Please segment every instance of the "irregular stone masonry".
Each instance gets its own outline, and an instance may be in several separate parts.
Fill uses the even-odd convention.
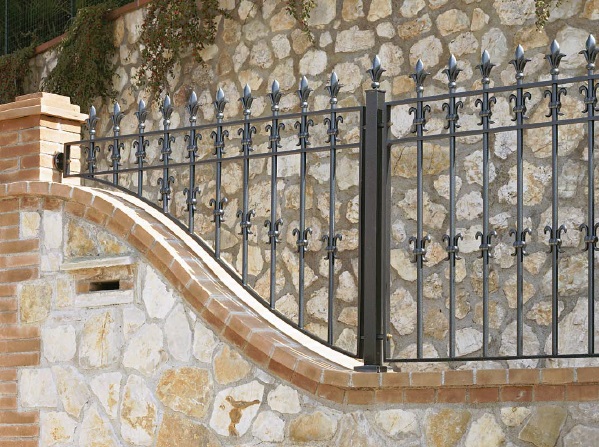
[[[224,277],[216,278],[198,256],[200,248],[179,237],[176,227],[117,194],[55,183],[23,182],[0,186],[0,204],[13,203],[9,213],[18,213],[21,223],[32,212],[41,216],[35,225],[27,222],[28,240],[38,240],[37,276],[14,283],[12,291],[21,311],[16,327],[28,328],[30,336],[41,336],[44,346],[31,363],[19,365],[18,392],[12,399],[32,425],[31,445],[37,445],[37,411],[41,427],[41,446],[60,441],[64,446],[121,445],[122,441],[141,445],[186,446],[190,439],[204,439],[204,445],[238,445],[239,439],[288,444],[300,442],[324,443],[372,437],[381,445],[394,445],[400,440],[433,446],[442,445],[443,421],[455,418],[456,438],[474,446],[488,439],[500,445],[501,440],[530,440],[543,431],[552,443],[562,438],[573,439],[590,432],[588,409],[599,399],[599,367],[479,370],[374,374],[352,372],[333,364],[290,339],[249,310],[229,289],[234,282]],[[74,307],[73,276],[59,265],[96,259],[121,259],[124,254],[135,260],[139,274],[134,302]],[[15,422],[0,426],[0,435],[15,437]],[[49,297],[26,292],[28,285],[50,289]],[[15,369],[2,372],[17,387]],[[441,406],[429,409],[431,402]],[[495,403],[494,407],[478,405]]]
[[[489,50],[494,67],[491,78],[494,86],[514,84],[514,69],[508,63],[517,44],[522,44],[531,60],[525,69],[525,82],[546,79],[549,69],[545,56],[551,38],[556,37],[567,57],[562,60],[560,77],[585,74],[584,58],[579,54],[589,33],[595,31],[595,0],[568,0],[555,10],[544,31],[534,29],[534,1],[492,0],[462,2],[407,0],[398,5],[388,0],[319,0],[310,20],[312,43],[285,11],[284,3],[271,0],[262,3],[221,1],[232,17],[220,19],[216,44],[202,52],[207,66],[199,67],[188,57],[177,66],[168,88],[176,108],[171,119],[173,129],[187,124],[184,107],[190,88],[196,89],[201,106],[197,123],[214,122],[213,99],[217,86],[222,86],[229,101],[224,118],[240,117],[239,97],[246,81],[254,92],[253,117],[269,113],[267,94],[275,77],[284,93],[281,111],[299,110],[295,91],[300,75],[305,74],[315,91],[310,100],[310,110],[328,107],[324,86],[331,71],[336,70],[341,81],[340,106],[363,105],[363,93],[370,85],[366,71],[375,52],[381,56],[385,70],[381,87],[387,91],[387,99],[402,99],[413,95],[414,84],[408,77],[419,57],[431,74],[425,84],[425,94],[447,92],[447,77],[441,72],[453,52],[462,71],[458,77],[458,89],[481,88],[477,66],[483,49]],[[525,131],[524,193],[525,225],[534,227],[525,263],[525,342],[529,353],[547,352],[550,346],[550,271],[544,227],[551,218],[550,132],[545,128]],[[586,336],[579,323],[585,315],[586,263],[578,225],[584,221],[586,203],[585,126],[560,127],[559,188],[560,218],[569,230],[563,237],[564,254],[560,255],[560,291],[565,298],[560,313],[560,351],[579,352]],[[461,355],[480,351],[482,336],[482,281],[476,233],[481,230],[482,196],[481,135],[458,139],[456,228],[466,236],[460,245],[462,259],[457,266],[457,317],[456,348]],[[498,232],[491,268],[491,344],[496,355],[514,354],[516,285],[509,229],[515,225],[515,132],[491,136],[491,227]],[[415,232],[415,146],[395,145],[391,151],[392,183],[391,356],[412,357],[415,351],[415,268],[407,262],[411,258],[407,241]],[[424,232],[431,235],[424,289],[426,355],[443,357],[447,348],[448,318],[446,253],[441,239],[447,227],[449,205],[447,140],[424,145]],[[338,154],[337,229],[341,234],[336,285],[334,343],[353,352],[357,338],[357,154]],[[326,338],[327,269],[320,236],[328,231],[328,160],[314,156],[308,160],[307,223],[313,230],[306,258],[306,328],[320,337]],[[292,157],[281,157],[279,167],[281,217],[285,220],[277,279],[278,310],[291,319],[297,319],[297,260],[292,233],[299,214],[299,162]],[[118,68],[115,84],[123,112],[122,135],[136,131],[135,107],[144,92],[136,93],[131,81],[139,64],[138,37],[144,9],[130,10],[115,21]],[[241,165],[234,163],[223,164],[224,193],[228,196],[222,235],[223,258],[240,271],[237,209],[241,202]],[[263,298],[269,294],[267,230],[256,225],[249,241],[249,283]],[[270,217],[264,204],[269,202],[269,163],[259,159],[251,163],[250,207],[257,209],[256,223]],[[197,169],[199,187],[196,231],[210,243],[214,228],[209,204],[213,178],[211,169]],[[185,221],[187,216],[183,190],[188,180],[185,173],[174,171],[173,214]],[[392,134],[398,137],[408,135],[413,120],[406,108],[394,107],[391,112]],[[572,89],[562,100],[563,119],[580,115],[584,99]],[[492,114],[496,126],[509,125],[511,116],[507,96],[498,95]],[[534,91],[529,105],[530,122],[540,121],[548,109],[541,91]],[[460,113],[462,130],[478,129],[478,110],[469,99]],[[40,80],[52,66],[55,52],[48,49],[31,63]],[[440,131],[446,120],[439,102],[433,103],[428,125],[430,134]],[[339,133],[344,142],[355,141],[358,122],[347,115]],[[98,103],[100,120],[99,136],[109,134],[110,109]],[[161,121],[158,104],[152,104],[147,130],[158,130]],[[285,147],[295,147],[297,141],[290,121],[282,142]],[[232,154],[241,144],[234,128],[226,145]],[[326,138],[325,127],[318,122],[312,132],[314,142]],[[584,361],[559,359],[553,366],[583,366]],[[148,162],[157,161],[158,147],[153,141],[148,150]],[[156,194],[156,176],[148,176],[146,192]],[[204,137],[199,153],[210,154],[211,139]],[[536,359],[509,365],[521,367],[538,366]],[[182,158],[185,152],[181,138],[173,156]],[[255,136],[256,151],[268,150],[265,143]],[[123,177],[123,186],[134,188],[136,179]],[[402,370],[418,370],[419,365],[401,365]],[[493,367],[506,367],[506,362],[495,362]]]

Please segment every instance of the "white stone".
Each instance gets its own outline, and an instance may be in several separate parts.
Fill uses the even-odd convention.
[[[424,221],[433,228],[438,229],[442,228],[447,214],[446,208],[440,204],[431,202],[429,194],[425,191],[423,194],[423,213]],[[405,214],[406,219],[416,220],[416,206],[418,197],[417,192],[414,188],[409,190],[405,191],[404,199],[398,203],[399,206]]]
[[[166,356],[163,349],[163,332],[157,324],[146,324],[131,338],[123,356],[123,365],[128,368],[133,368],[147,376],[153,375]]]
[[[337,298],[349,303],[357,301],[358,291],[357,286],[355,281],[353,277],[349,271],[344,271],[339,276],[336,294],[336,298]]]
[[[395,37],[396,33],[395,29],[392,23],[390,22],[382,22],[378,24],[376,28],[376,32],[379,37],[391,39],[391,38]]]
[[[336,0],[315,0],[315,6],[310,13],[310,17],[307,22],[309,27],[315,27],[321,25],[327,25],[332,22],[335,18],[336,14]]]
[[[449,175],[440,175],[433,183],[434,188],[440,196],[446,199],[449,199]],[[455,180],[456,194],[458,194],[461,188],[462,184],[462,180],[460,177],[456,177]]]
[[[95,395],[108,415],[113,419],[117,417],[118,413],[118,406],[120,399],[120,395],[122,375],[120,372],[114,372],[110,373],[106,373],[95,376],[90,382],[90,386],[92,391]]]
[[[354,353],[356,352],[357,342],[357,335],[354,329],[348,328],[344,328],[340,334],[335,343],[336,346],[349,352]]]
[[[456,216],[458,220],[472,220],[478,218],[482,214],[483,210],[483,200],[480,191],[473,191],[459,198],[456,205]]]
[[[482,348],[482,333],[477,330],[473,328],[464,328],[456,331],[455,338],[455,342],[456,356],[459,357],[476,352]]]
[[[462,31],[468,29],[470,25],[469,17],[463,12],[457,9],[452,9],[447,11],[446,11],[439,15],[436,20],[437,26],[441,35],[444,36],[451,34],[455,32]]]
[[[373,0],[370,6],[367,18],[368,21],[376,21],[387,17],[391,15],[392,11],[392,4],[391,0]]]
[[[42,329],[42,350],[46,359],[51,363],[64,361],[65,362],[72,360],[76,352],[76,333],[74,327],[71,325],[63,325],[51,328],[47,327]]]
[[[526,21],[534,17],[535,6],[533,0],[495,0],[493,5],[497,13],[502,24],[511,26],[524,25]]]
[[[313,294],[312,298],[309,299],[306,304],[306,309],[308,313],[315,318],[326,322],[328,319],[328,293],[326,288],[322,288]]]
[[[374,46],[375,38],[374,32],[371,30],[360,30],[356,25],[350,29],[338,32],[335,47],[335,52],[339,52],[343,53],[350,52],[357,52],[367,50]]]
[[[93,368],[109,366],[116,363],[120,359],[121,343],[119,329],[114,315],[111,310],[88,318],[80,335],[79,358],[80,365],[85,368]]]
[[[193,350],[193,354],[196,359],[207,364],[211,362],[213,353],[218,343],[213,332],[200,322],[199,321],[195,323],[194,331]]]
[[[530,415],[531,411],[529,408],[523,407],[507,407],[501,409],[500,413],[502,422],[509,427],[515,427],[521,425],[524,420]]]
[[[264,386],[260,383],[256,381],[252,382],[232,388],[226,388],[218,393],[214,401],[213,412],[210,419],[210,427],[222,436],[243,436],[248,430],[253,420],[256,416],[263,398]]]
[[[472,32],[467,32],[459,35],[448,44],[449,50],[452,54],[457,57],[461,56],[465,54],[470,54],[476,52],[479,46],[478,41]],[[465,73],[461,73],[460,78],[461,79],[465,77]]]
[[[398,435],[419,434],[419,425],[417,416],[414,412],[397,409],[390,409],[377,412],[375,417],[375,421],[379,427],[385,431],[390,436],[394,437]]]
[[[127,307],[123,309],[123,332],[125,339],[129,339],[132,334],[134,333],[145,323],[146,319],[145,313],[141,310],[137,308],[133,307]]]
[[[286,385],[280,384],[268,394],[267,401],[270,408],[275,411],[286,414],[298,414],[301,410],[298,392],[294,389]]]
[[[82,409],[87,403],[91,396],[90,392],[85,381],[85,377],[73,367],[68,364],[63,367],[55,366],[52,369],[55,379],[57,391],[65,411],[74,418],[78,419]]]
[[[416,268],[414,264],[410,262],[410,255],[405,252],[407,251],[400,249],[392,249],[390,254],[391,266],[397,273],[399,277],[407,281],[415,281],[417,273]]]
[[[353,92],[357,89],[362,85],[363,75],[363,70],[355,64],[350,62],[343,62],[335,66],[333,70],[337,73],[342,84],[342,92]]]
[[[379,50],[378,54],[386,70],[385,76],[393,77],[400,74],[404,61],[402,49],[398,46],[390,42],[387,42],[382,44]]]
[[[523,172],[524,170],[524,195],[523,200],[524,206],[533,206],[539,204],[543,199],[546,187],[551,180],[551,167],[546,165],[536,166],[524,160]],[[514,205],[517,203],[517,166],[512,166],[509,171],[509,180],[507,184],[499,188],[498,192],[499,202]]]
[[[471,184],[475,183],[482,186],[483,182],[483,177],[482,173],[483,169],[483,153],[481,149],[480,151],[476,151],[464,158],[464,169],[466,172],[466,180]],[[489,182],[493,182],[496,177],[496,171],[494,163],[490,160],[489,165]]]
[[[263,69],[271,67],[273,63],[273,59],[272,52],[269,47],[266,41],[261,40],[252,47],[250,55],[250,65]]]
[[[153,444],[154,436],[158,422],[158,410],[155,399],[145,382],[140,376],[134,375],[130,375],[124,388],[123,393],[123,397],[120,408],[121,434],[125,441],[135,445],[149,446]]]
[[[37,212],[20,212],[20,238],[25,239],[37,237],[39,236],[39,232],[41,220],[40,214]]]
[[[297,302],[293,295],[287,294],[277,300],[275,304],[275,309],[290,320],[295,321],[297,320],[299,311],[299,307]]]
[[[403,17],[408,18],[416,17],[418,13],[426,6],[424,0],[404,0],[399,10]]]
[[[497,28],[493,28],[483,35],[481,42],[481,48],[488,51],[492,62],[498,65],[502,64],[505,60],[507,55],[507,39],[501,30]],[[494,108],[498,110],[498,107]]]
[[[168,349],[173,358],[183,362],[187,362],[191,356],[192,340],[192,334],[183,305],[179,303],[173,310],[166,320],[164,327]]]
[[[331,44],[333,41],[331,34],[327,31],[326,31],[321,34],[319,43],[321,48],[324,48]]]
[[[442,54],[443,54],[443,47],[441,41],[433,35],[431,35],[420,40],[410,48],[409,58],[411,67],[415,67],[418,59],[422,61],[425,69],[429,70],[438,65]]]
[[[249,57],[250,51],[248,47],[242,42],[237,46],[234,54],[232,58],[235,72],[238,72],[243,65]]]
[[[599,428],[595,427],[586,426],[580,425],[576,425],[571,429],[569,433],[564,436],[563,441],[563,447],[590,447],[594,446],[596,442],[599,437]]]
[[[271,411],[262,411],[256,418],[252,426],[252,435],[260,440],[264,442],[282,442],[284,439],[285,421]]]
[[[67,444],[72,442],[75,430],[78,425],[76,421],[72,419],[64,412],[53,412],[42,412],[40,415],[40,443],[41,447],[50,447],[50,446]]]
[[[19,401],[21,406],[27,408],[33,407],[38,408],[43,407],[56,408],[58,401],[56,386],[51,369],[47,368],[41,368],[37,369],[23,369],[20,373],[18,384],[19,392]]]
[[[477,447],[481,446],[490,447],[498,447],[504,444],[505,440],[505,435],[503,431],[496,421],[494,416],[488,413],[486,413],[477,420],[473,422],[466,438],[465,447]]]
[[[171,290],[167,288],[166,284],[159,278],[156,272],[153,268],[147,267],[143,283],[142,296],[147,312],[150,318],[154,318],[161,319],[165,318],[173,306],[175,301],[174,297]]]
[[[44,236],[43,239],[43,244],[46,250],[55,250],[62,247],[63,239],[63,230],[62,213],[51,211],[43,211],[43,217],[42,224]]]
[[[504,356],[512,356],[516,355],[517,328],[515,320],[506,326],[501,336],[501,345],[499,355]],[[532,330],[528,325],[524,324],[523,327],[523,355],[536,355],[541,353],[539,340]],[[534,359],[524,359],[520,360],[513,360],[507,361],[511,368],[527,368],[536,367],[538,361]]]
[[[479,8],[475,8],[472,15],[471,26],[471,31],[478,31],[484,28],[488,23],[490,18],[489,15],[485,14],[483,10]]]
[[[117,443],[114,432],[110,424],[100,413],[96,404],[93,404],[86,412],[83,421],[79,430],[79,438],[78,447],[119,447],[120,443]]]
[[[274,54],[277,59],[282,59],[290,55],[291,47],[288,37],[282,34],[281,35],[277,35],[272,38],[272,46]]]
[[[353,306],[349,307],[343,308],[338,318],[338,321],[350,326],[357,326],[358,322],[358,308]]]
[[[409,291],[400,287],[392,293],[390,300],[390,321],[392,325],[399,334],[400,335],[406,335],[414,332],[416,323],[416,303]]]

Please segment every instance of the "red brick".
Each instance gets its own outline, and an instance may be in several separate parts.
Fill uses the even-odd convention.
[[[474,384],[474,376],[472,370],[448,370],[443,373],[443,384],[447,386],[470,385]]]
[[[571,401],[594,401],[599,400],[599,385],[579,385],[574,384],[570,385],[566,385],[566,400]]]
[[[538,385],[534,387],[534,401],[563,401],[565,397],[565,385]]]
[[[505,386],[501,388],[500,397],[501,401],[506,402],[532,402],[533,386]]]
[[[484,403],[497,402],[499,399],[499,387],[486,387],[484,388],[471,388],[469,391],[469,399],[470,403]]]
[[[539,383],[540,375],[538,369],[508,369],[509,384],[535,384]]]
[[[442,403],[463,403],[467,402],[468,394],[468,390],[465,388],[440,388],[437,392],[437,402]]]
[[[374,403],[375,394],[374,390],[347,390],[345,394],[346,394],[346,403],[350,405],[366,405]]]
[[[404,400],[407,403],[431,403],[435,402],[436,390],[432,388],[426,388],[422,389],[405,389]]]
[[[4,411],[0,411],[0,424],[31,424],[39,422],[39,413],[35,412],[24,412]]]
[[[582,368],[577,368],[576,373],[578,383],[599,383],[599,367],[580,367]]]
[[[541,383],[550,384],[561,384],[572,383],[574,380],[574,370],[571,368],[545,368],[541,370]]]

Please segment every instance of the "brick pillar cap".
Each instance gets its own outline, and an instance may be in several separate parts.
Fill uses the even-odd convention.
[[[37,115],[42,115],[55,117],[74,121],[82,124],[88,116],[80,112],[80,107],[71,103],[69,97],[43,92],[39,92],[17,97],[13,103],[4,104],[0,105],[0,121],[15,119],[28,116]]]

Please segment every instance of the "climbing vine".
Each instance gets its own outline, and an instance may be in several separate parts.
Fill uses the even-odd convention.
[[[556,8],[561,4],[561,0],[535,0],[536,25],[538,29],[542,29],[544,27],[548,20],[552,9]]]
[[[16,96],[24,94],[24,81],[30,73],[29,60],[33,57],[35,45],[30,46],[0,57],[0,73],[3,73],[0,77],[0,103],[6,103],[14,101]]]
[[[42,84],[43,90],[71,97],[72,102],[79,105],[85,110],[90,106],[95,98],[113,98],[116,94],[113,87],[113,77],[116,69],[116,65],[112,57],[115,50],[113,39],[114,23],[107,18],[107,13],[111,8],[113,2],[106,2],[99,5],[87,7],[79,10],[58,48],[57,64]]]

